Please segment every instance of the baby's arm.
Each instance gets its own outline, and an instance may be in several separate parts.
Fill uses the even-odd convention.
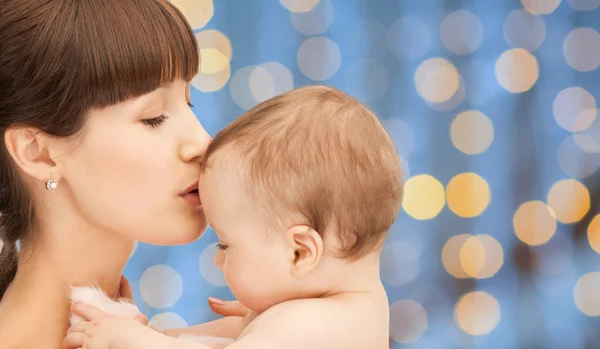
[[[207,336],[212,336],[226,338],[237,339],[242,331],[243,317],[231,316],[189,327],[164,330],[163,332],[169,336],[178,337],[182,335]]]

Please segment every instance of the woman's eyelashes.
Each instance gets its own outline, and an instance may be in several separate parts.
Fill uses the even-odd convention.
[[[153,128],[157,127],[164,123],[167,119],[168,117],[164,115],[161,115],[155,118],[147,119],[142,120],[142,123]]]
[[[217,248],[220,250],[226,250],[228,246],[220,243],[217,243]]]

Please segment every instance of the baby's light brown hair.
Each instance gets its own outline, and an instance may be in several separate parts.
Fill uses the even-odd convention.
[[[341,244],[340,257],[355,260],[380,248],[397,217],[403,194],[403,182],[399,158],[393,142],[376,116],[367,108],[351,97],[334,88],[322,86],[307,86],[290,91],[258,104],[217,134],[207,150],[203,164],[204,172],[217,162],[228,169],[238,171],[247,182],[248,193],[253,203],[271,224],[306,224],[315,230],[325,239],[328,234],[336,234]]]

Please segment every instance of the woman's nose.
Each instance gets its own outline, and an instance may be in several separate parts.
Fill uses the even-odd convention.
[[[185,162],[200,162],[208,146],[212,140],[211,136],[206,131],[199,122],[195,119],[194,125],[186,130],[189,134],[186,138],[186,141],[182,143],[179,151],[181,160]]]

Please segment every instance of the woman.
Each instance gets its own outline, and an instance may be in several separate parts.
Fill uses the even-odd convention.
[[[0,133],[4,139],[0,146],[0,239],[5,242],[0,257],[0,335],[3,348],[60,348],[68,325],[68,286],[94,283],[100,285],[108,295],[118,296],[122,271],[136,240],[157,245],[178,245],[195,241],[207,227],[196,187],[200,161],[211,139],[189,108],[189,81],[197,74],[199,66],[198,48],[192,31],[180,12],[166,0],[0,0]],[[21,243],[20,253],[16,253],[16,241]]]

